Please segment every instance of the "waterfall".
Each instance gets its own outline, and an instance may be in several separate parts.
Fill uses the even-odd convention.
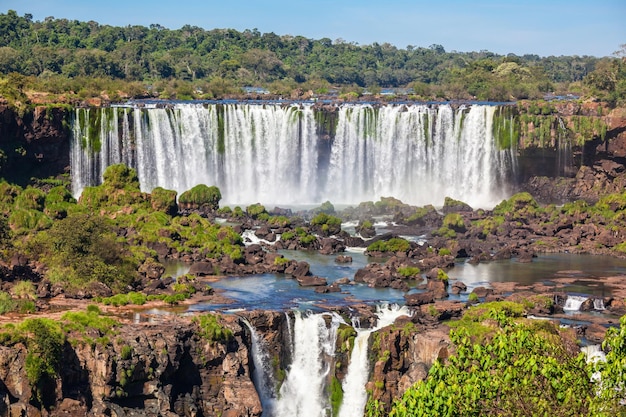
[[[357,328],[357,335],[354,341],[354,346],[351,353],[349,366],[342,387],[344,394],[343,400],[339,413],[339,417],[362,417],[367,400],[367,394],[365,387],[369,377],[368,348],[368,343],[370,334],[393,323],[399,316],[411,314],[406,306],[401,307],[385,305],[377,308],[377,315],[378,319],[377,324],[374,328],[368,329],[361,329]]]
[[[275,380],[274,380],[270,357],[262,339],[252,325],[243,317],[242,321],[250,331],[252,344],[252,356],[254,367],[252,374],[252,378],[260,399],[263,409],[263,416],[271,416],[274,404],[276,399],[274,393]]]
[[[100,183],[104,169],[110,164],[123,163],[136,169],[143,191],[150,192],[158,186],[181,193],[200,183],[219,186],[226,205],[255,203],[287,205],[319,204],[327,199],[336,204],[352,204],[393,196],[413,205],[441,204],[446,196],[462,200],[475,207],[491,207],[508,196],[507,187],[515,169],[515,153],[508,149],[499,149],[493,133],[494,106],[476,105],[456,109],[446,104],[431,107],[424,105],[342,105],[338,109],[330,138],[319,133],[328,127],[315,117],[321,110],[305,104],[239,104],[174,104],[167,108],[129,108],[77,109],[73,127],[72,150],[70,154],[74,196],[78,197],[84,187]]]
[[[263,339],[247,320],[241,319],[250,331],[252,344],[251,350],[254,367],[252,376],[262,404],[264,417],[325,417],[331,414],[328,387],[333,372],[337,330],[343,319],[335,313],[304,314],[295,311],[293,324],[287,315],[289,340],[293,342],[291,348],[292,362],[286,372],[286,376],[277,394],[274,390],[275,380],[269,355]],[[343,400],[338,417],[362,417],[367,399],[365,387],[369,377],[368,350],[368,339],[370,334],[393,323],[399,317],[403,315],[411,316],[407,306],[383,305],[377,308],[377,325],[369,329],[362,329],[356,324],[357,333],[348,368],[342,387],[344,394]]]
[[[606,309],[604,304],[604,300],[601,298],[595,298],[593,301],[593,305],[595,310],[602,311]]]
[[[588,298],[583,296],[569,295],[567,298],[564,306],[563,309],[567,311],[579,311],[582,305]]]
[[[327,378],[331,370],[335,347],[337,329],[342,320],[337,314],[311,314],[304,316],[296,311],[293,331],[294,333],[293,360],[287,372],[286,377],[280,389],[275,406],[274,417],[324,417],[330,413],[330,407],[325,389],[327,385]],[[327,326],[326,317],[331,316],[331,322]]]

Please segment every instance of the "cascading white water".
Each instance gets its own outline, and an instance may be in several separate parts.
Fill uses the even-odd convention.
[[[74,194],[77,198],[85,186],[98,184],[107,165],[123,162],[137,170],[142,190],[148,192],[158,186],[182,193],[198,184],[217,185],[221,191],[224,204],[246,204],[255,203],[287,205],[318,204],[327,200],[337,204],[352,204],[392,196],[411,204],[441,204],[446,196],[462,200],[475,207],[490,207],[507,197],[507,184],[515,163],[514,152],[499,149],[492,134],[495,106],[476,105],[454,109],[449,104],[432,107],[421,105],[395,106],[345,105],[338,108],[336,129],[332,140],[319,137],[315,111],[311,105],[237,104],[206,105],[177,104],[172,108],[150,108],[76,109],[71,162]]]
[[[376,326],[370,329],[357,329],[357,335],[354,341],[354,346],[350,358],[350,362],[342,387],[344,394],[343,400],[339,412],[339,417],[362,417],[367,400],[367,394],[365,387],[369,377],[368,350],[368,343],[370,335],[374,332],[393,323],[395,319],[403,315],[410,315],[408,308],[405,306],[400,307],[396,305],[392,306],[385,305],[377,308],[377,314],[378,320]]]
[[[567,298],[564,306],[563,309],[567,311],[579,311],[582,305],[588,298],[583,296],[569,295]]]
[[[285,379],[278,393],[273,393],[274,379],[267,350],[257,332],[247,321],[243,320],[251,331],[253,361],[255,368],[253,379],[262,403],[264,417],[324,417],[330,414],[329,394],[327,390],[334,361],[337,330],[340,324],[345,323],[339,315],[332,313],[306,314],[295,312],[293,324],[288,314],[287,321],[289,336],[293,341],[291,348],[292,363],[288,368]],[[368,353],[368,339],[370,334],[393,323],[401,315],[411,316],[407,306],[383,305],[377,308],[377,323],[375,327],[368,329],[357,328],[357,335],[346,375],[342,387],[344,395],[338,417],[362,417],[367,399],[365,387],[369,376]]]
[[[331,359],[334,355],[337,329],[342,320],[337,314],[312,314],[305,316],[296,311],[294,326],[293,360],[287,372],[286,377],[280,389],[274,409],[273,417],[324,417],[331,411],[325,390],[327,379],[332,363]],[[332,318],[329,326],[326,322],[326,315]]]
[[[606,309],[604,304],[604,300],[601,298],[595,298],[593,301],[594,309],[600,311],[602,311]]]
[[[253,382],[257,390],[263,409],[263,416],[267,417],[272,416],[274,404],[276,399],[274,393],[275,382],[271,365],[271,361],[267,350],[264,345],[263,341],[256,330],[247,320],[242,318],[243,322],[250,331],[252,344],[252,355],[254,367],[252,374]]]

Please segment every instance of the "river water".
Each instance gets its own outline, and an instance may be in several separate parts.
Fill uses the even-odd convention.
[[[599,277],[622,275],[626,276],[626,260],[611,257],[573,254],[542,254],[529,263],[520,263],[515,260],[494,261],[473,265],[463,261],[458,262],[447,272],[452,281],[459,280],[468,286],[467,292],[458,296],[451,295],[450,299],[465,300],[474,287],[488,286],[496,282],[515,282],[525,285],[540,283],[547,285],[557,285],[555,279],[565,277],[576,278],[575,282],[566,284],[561,290],[569,294],[603,296],[611,296],[610,288],[605,287],[595,279]],[[363,302],[370,304],[389,303],[404,303],[404,292],[388,288],[371,288],[361,282],[342,286],[342,293],[317,294],[312,287],[304,288],[299,286],[297,281],[283,275],[263,274],[243,277],[227,277],[210,285],[235,301],[231,304],[198,304],[189,308],[194,311],[203,310],[261,309],[278,310],[295,309],[325,310],[328,305],[347,305]],[[356,271],[368,263],[367,257],[361,252],[355,251],[347,252],[353,259],[352,264],[339,264],[335,262],[336,255],[322,255],[316,252],[294,251],[280,251],[287,258],[307,261],[311,266],[311,273],[326,278],[329,284],[345,276],[352,280]],[[418,291],[413,288],[410,292]]]

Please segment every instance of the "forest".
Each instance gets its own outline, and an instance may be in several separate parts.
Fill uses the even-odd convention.
[[[104,90],[111,101],[140,96],[186,99],[208,99],[240,94],[245,86],[261,87],[273,94],[299,97],[305,92],[316,94],[338,93],[350,98],[369,93],[375,95],[388,88],[401,88],[418,100],[479,100],[502,101],[543,98],[547,94],[586,96],[617,104],[626,97],[626,55],[624,46],[612,57],[575,56],[499,55],[485,50],[470,52],[446,51],[442,45],[419,46],[409,45],[402,49],[388,43],[361,45],[341,39],[309,39],[302,36],[261,33],[257,30],[210,29],[186,25],[179,29],[169,29],[160,25],[116,27],[97,23],[48,17],[41,21],[34,21],[31,14],[20,16],[10,9],[6,14],[0,14],[0,75],[13,75],[9,84],[23,88],[52,94],[50,100],[65,101],[68,95],[82,99],[101,96]]]

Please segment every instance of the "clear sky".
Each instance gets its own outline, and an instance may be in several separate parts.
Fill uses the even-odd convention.
[[[575,55],[609,56],[626,42],[626,0],[412,0],[127,0],[0,0],[0,13],[14,10],[21,16],[29,12],[36,21],[50,16],[118,26],[159,24],[170,29],[177,29],[187,24],[209,30],[214,28],[257,29],[262,33],[273,32],[278,35],[300,35],[313,39],[329,38],[363,45],[388,42],[400,48],[409,46],[427,47],[433,44],[442,45],[446,50],[464,52],[486,50],[500,54]]]

